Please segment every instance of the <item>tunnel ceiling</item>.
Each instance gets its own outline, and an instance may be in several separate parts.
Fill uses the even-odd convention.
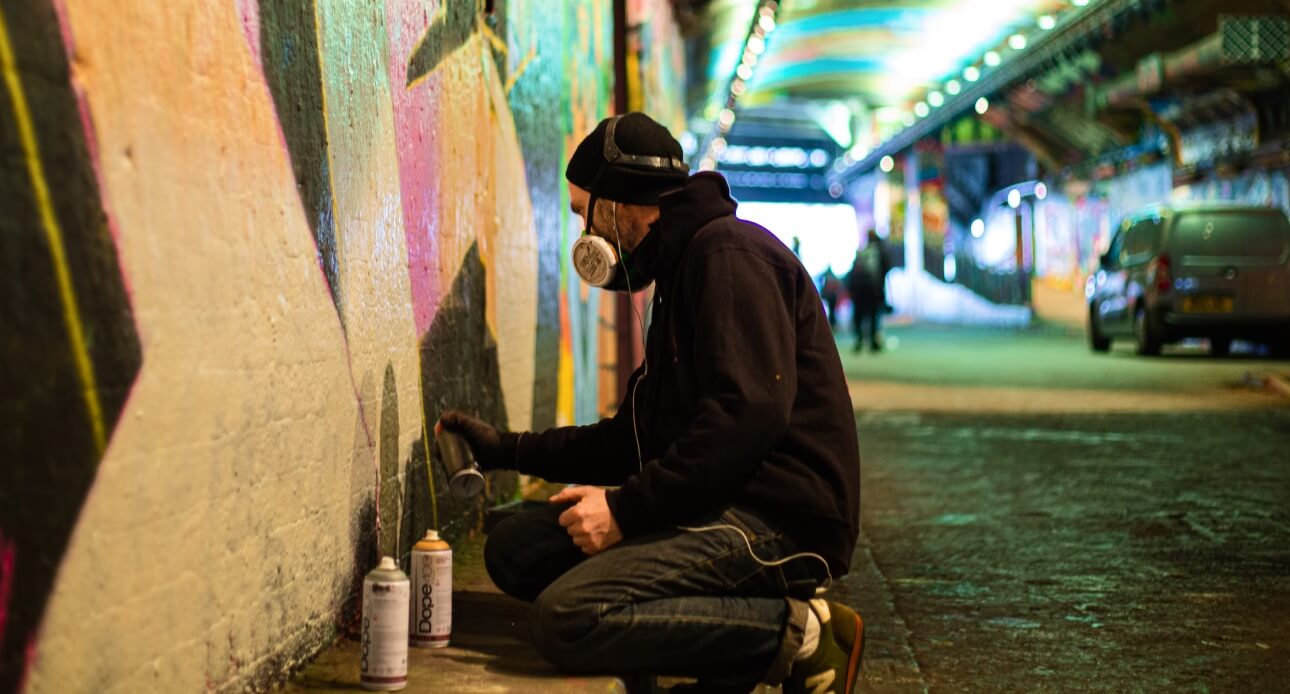
[[[883,118],[899,121],[928,91],[960,76],[968,65],[980,65],[985,52],[995,50],[1006,57],[1009,36],[1043,31],[1037,22],[1045,15],[1056,18],[1073,7],[1070,0],[785,0],[779,9],[777,27],[768,37],[765,51],[739,104],[742,110],[777,101],[838,102],[878,111]],[[705,65],[696,80],[694,111],[698,116],[712,116],[739,62],[757,3],[746,0],[715,0],[708,5],[709,34],[698,56]]]
[[[1210,56],[1184,79],[1169,78],[1152,92],[1136,93],[1131,83],[1152,56],[1193,63],[1190,50],[1219,35],[1223,17],[1284,17],[1290,9],[1290,0],[834,0],[783,0],[772,22],[753,22],[768,0],[713,0],[687,4],[704,18],[692,34],[689,102],[692,128],[702,143],[737,144],[743,132],[782,129],[803,138],[810,128],[828,136],[851,158],[839,163],[842,179],[870,169],[881,155],[890,154],[953,124],[953,118],[974,118],[973,107],[988,97],[986,121],[1032,151],[1048,168],[1059,168],[1131,145],[1149,122],[1172,117],[1155,111],[1184,108],[1207,92],[1225,90],[1248,94],[1284,88],[1290,64],[1278,59],[1247,67],[1231,67],[1226,42],[1218,63]],[[736,69],[749,61],[750,30],[767,37],[750,71]],[[720,151],[701,145],[700,157],[719,157]]]

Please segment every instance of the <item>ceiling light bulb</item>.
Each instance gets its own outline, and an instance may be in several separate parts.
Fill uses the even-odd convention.
[[[1088,0],[1072,0],[1072,4],[1077,7],[1082,7],[1088,5]]]
[[[944,103],[944,96],[938,91],[931,91],[926,98],[931,107],[941,107]]]
[[[774,30],[776,26],[773,16],[766,14],[761,14],[758,24],[767,35]]]
[[[1008,39],[1008,43],[1011,48],[1018,51],[1026,49],[1027,41],[1024,35],[1020,34],[1014,34]]]
[[[890,155],[882,157],[879,166],[884,173],[891,172],[894,168],[894,160]]]
[[[1012,208],[1015,209],[1019,207],[1021,202],[1021,194],[1019,190],[1013,189],[1008,193],[1007,200],[1008,205]]]
[[[984,115],[988,111],[989,107],[989,102],[985,97],[981,97],[976,101],[975,105],[975,109],[978,114]]]
[[[910,113],[906,113],[902,118],[901,121],[904,126],[907,127],[913,126],[916,121],[914,114]]]
[[[1056,25],[1056,19],[1051,15],[1043,15],[1038,18],[1037,23],[1040,29],[1046,31],[1052,30]]]
[[[921,101],[914,105],[914,111],[917,116],[921,118],[928,115],[930,110],[928,104]]]
[[[1001,62],[1001,57],[996,51],[989,51],[982,57],[985,64],[990,67],[997,67]]]
[[[984,235],[985,227],[983,219],[975,219],[971,224],[971,233],[973,237],[980,238]]]
[[[765,49],[765,40],[757,36],[753,36],[748,39],[747,46],[748,51],[757,56],[761,55]]]
[[[969,66],[964,69],[963,75],[965,80],[969,82],[976,82],[980,77],[980,70],[975,66]]]
[[[731,109],[727,108],[720,111],[717,118],[718,122],[722,127],[729,128],[733,123],[735,119],[735,114]]]
[[[946,92],[951,96],[960,94],[961,86],[957,80],[949,80],[945,85]]]

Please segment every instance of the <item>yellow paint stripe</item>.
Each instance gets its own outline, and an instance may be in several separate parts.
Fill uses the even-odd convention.
[[[491,44],[494,50],[504,55],[508,54],[508,48],[506,42],[499,37],[486,22],[481,15],[477,20],[477,27],[480,32]]]
[[[519,79],[521,78],[537,55],[536,47],[533,47],[525,56],[515,70],[509,77],[505,86],[505,93],[509,96],[511,91]]]
[[[431,443],[425,412],[425,393],[422,367],[418,363],[418,376],[420,389],[419,393],[420,403],[419,401],[423,432],[423,445],[430,498],[432,509],[432,521],[434,529],[439,529],[439,519],[434,484],[434,478],[429,451]]]
[[[65,321],[87,411],[93,432],[96,454],[101,456],[106,446],[106,434],[91,361],[88,352],[68,266],[62,235],[52,204],[28,107],[10,42],[8,26],[4,13],[0,9],[0,69],[11,98],[12,107],[42,223],[50,248]]]

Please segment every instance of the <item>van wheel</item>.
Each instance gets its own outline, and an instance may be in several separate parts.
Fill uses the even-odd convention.
[[[1210,355],[1217,357],[1229,356],[1231,350],[1232,342],[1232,338],[1210,338]]]
[[[1097,314],[1096,307],[1091,307],[1090,312],[1088,326],[1088,335],[1090,348],[1093,352],[1104,353],[1109,352],[1111,345],[1111,339],[1103,334],[1097,318]]]
[[[1134,326],[1135,345],[1137,354],[1144,356],[1155,356],[1161,354],[1161,342],[1152,325],[1148,311],[1144,308],[1140,307],[1135,311]]]

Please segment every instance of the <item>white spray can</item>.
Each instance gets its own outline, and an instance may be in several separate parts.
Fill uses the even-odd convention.
[[[410,642],[412,646],[437,648],[448,646],[451,630],[452,608],[452,554],[450,546],[440,538],[436,530],[428,530],[425,537],[413,546],[411,557],[412,591],[412,609],[410,621]]]
[[[363,584],[360,682],[363,689],[385,691],[401,690],[407,686],[408,641],[409,579],[398,567],[393,558],[384,555],[379,565],[366,576]]]

